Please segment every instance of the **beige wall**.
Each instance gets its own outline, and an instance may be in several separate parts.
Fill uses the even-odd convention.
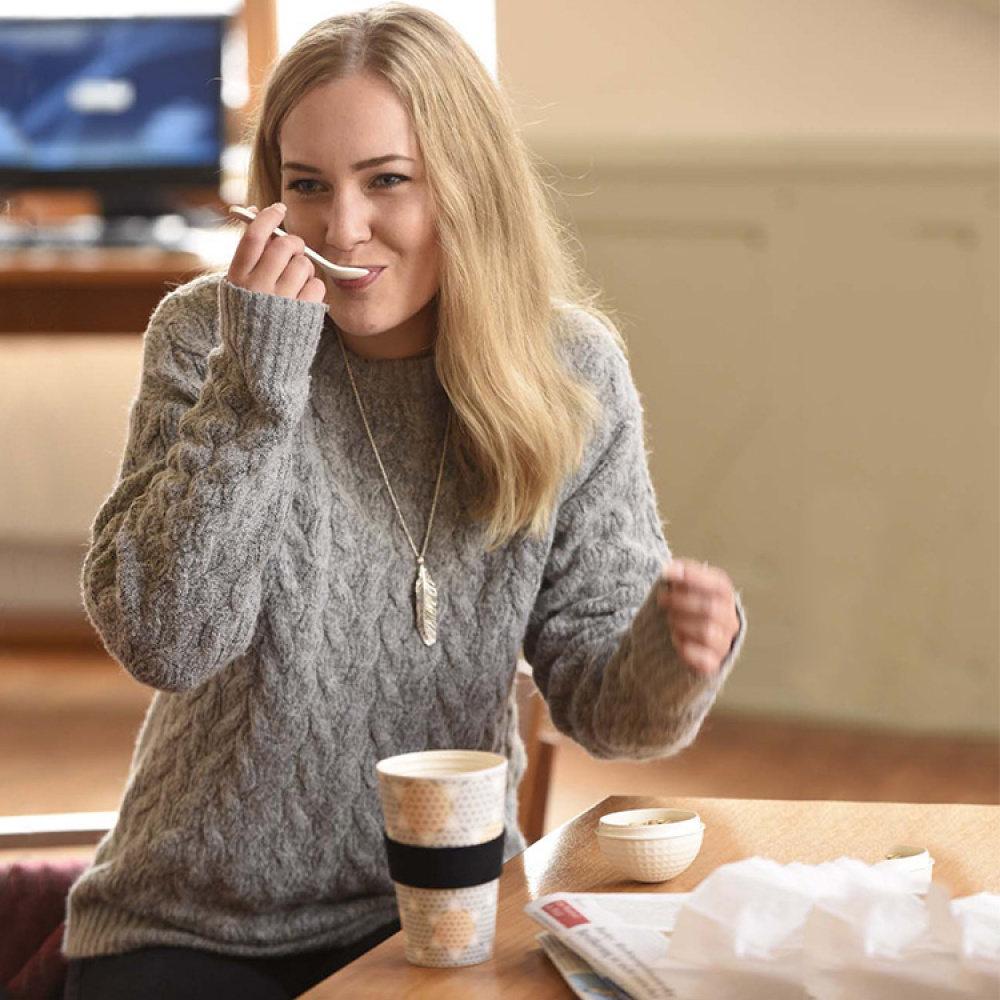
[[[497,0],[500,78],[516,101],[527,136],[538,141],[654,141],[665,137],[802,136],[944,137],[995,135],[1000,114],[998,16],[964,0],[625,0]]]
[[[560,207],[580,236],[587,266],[619,312],[646,412],[652,474],[674,552],[724,565],[740,587],[751,618],[751,639],[721,701],[733,709],[923,731],[998,732],[1000,426],[998,335],[998,18],[972,3],[917,0],[635,2],[618,6],[628,18],[613,18],[593,0],[562,4],[501,0],[498,6],[501,73],[531,144],[555,168],[550,178],[567,196]]]

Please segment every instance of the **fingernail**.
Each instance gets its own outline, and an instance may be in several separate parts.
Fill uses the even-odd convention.
[[[287,212],[287,206],[283,203],[279,202],[274,205],[277,209],[283,213]]]

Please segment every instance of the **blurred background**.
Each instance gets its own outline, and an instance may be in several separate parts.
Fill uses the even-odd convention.
[[[637,0],[611,7],[596,0],[423,3],[454,22],[511,96],[521,128],[624,332],[645,412],[652,474],[672,551],[726,568],[742,595],[751,629],[741,660],[696,745],[673,760],[646,765],[597,763],[557,739],[546,823],[548,829],[608,793],[1000,802],[1000,286],[1000,0]],[[104,655],[83,614],[78,579],[94,516],[115,481],[141,362],[141,335],[153,306],[169,288],[228,260],[236,237],[220,225],[227,203],[245,201],[245,122],[271,62],[319,17],[307,0],[155,5],[104,0],[83,19],[65,4],[37,0],[29,19],[0,18],[0,506],[0,814],[115,808],[138,726],[151,695]],[[324,3],[322,16],[374,4]]]

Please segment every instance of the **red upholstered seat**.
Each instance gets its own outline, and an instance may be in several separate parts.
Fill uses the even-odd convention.
[[[55,862],[35,861],[19,862],[0,867],[0,986],[5,987],[10,1000],[62,1000],[67,962],[61,953],[67,896],[70,886],[89,865],[84,859]]]

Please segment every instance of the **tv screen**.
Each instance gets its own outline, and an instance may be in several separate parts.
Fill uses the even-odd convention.
[[[130,178],[183,183],[217,183],[223,143],[223,113],[221,97],[221,56],[226,17],[167,17],[51,19],[0,19],[0,179],[7,187],[101,185],[102,180]]]

